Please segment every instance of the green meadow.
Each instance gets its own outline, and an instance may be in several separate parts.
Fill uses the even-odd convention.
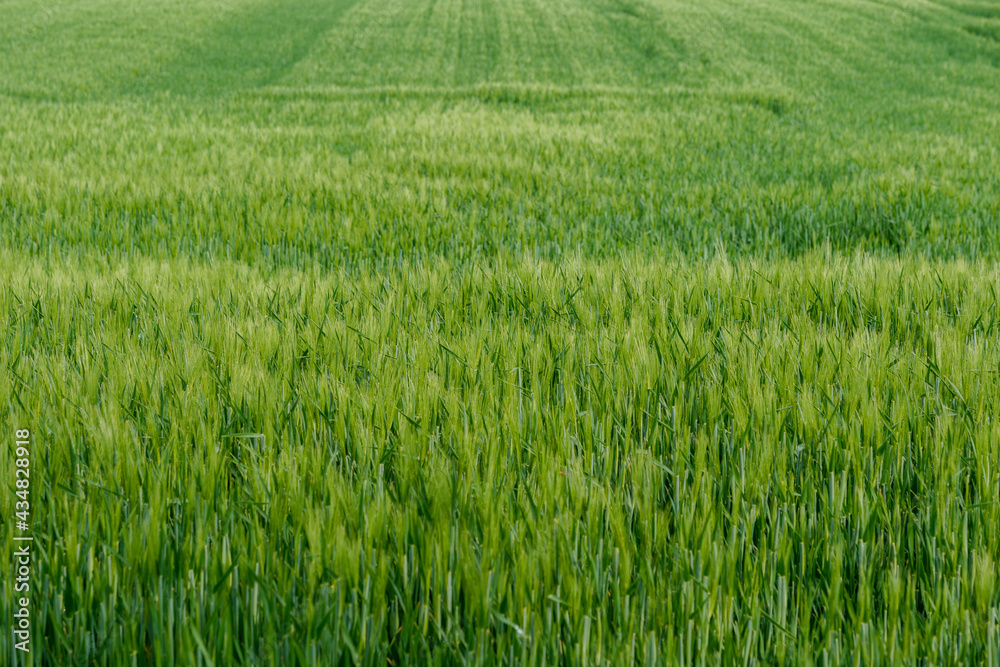
[[[15,626],[16,494],[17,429],[30,429],[31,652],[19,651],[9,628],[0,633],[0,665],[1000,665],[1000,3],[987,0],[699,0],[0,0],[0,434],[0,626]]]

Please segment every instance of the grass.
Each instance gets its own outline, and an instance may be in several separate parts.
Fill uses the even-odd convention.
[[[969,15],[933,6],[775,3],[741,13],[725,4],[643,3],[447,3],[244,3],[230,7],[197,1],[174,11],[155,3],[76,2],[44,14],[29,3],[5,4],[1,16],[11,35],[7,52],[0,52],[0,110],[5,118],[0,141],[0,200],[6,244],[39,252],[89,251],[231,258],[279,265],[381,263],[417,254],[466,259],[528,249],[554,260],[568,251],[611,256],[622,250],[696,254],[721,242],[732,254],[795,256],[828,241],[837,250],[910,251],[937,257],[996,257],[1000,156],[986,137],[996,133],[996,67],[1000,46],[970,32]]]
[[[1000,320],[998,271],[1000,55],[992,2],[674,2],[667,0],[213,2],[0,2],[0,290],[3,429],[32,429],[34,651],[26,658],[0,633],[0,652],[10,664],[866,664],[996,664],[1000,657]],[[0,494],[2,558],[13,563],[13,493]],[[0,599],[0,624],[12,621],[11,596]],[[0,479],[13,479],[13,440]]]

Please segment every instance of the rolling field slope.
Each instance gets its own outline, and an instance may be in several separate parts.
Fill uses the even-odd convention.
[[[980,1],[739,0],[230,0],[1,0],[0,13],[0,367],[4,456],[0,458],[0,569],[15,563],[15,430],[31,430],[32,653],[19,652],[10,633],[0,634],[3,664],[169,665],[290,664],[996,664],[1000,655],[1000,3]],[[0,599],[0,624],[13,625],[14,593]]]
[[[554,259],[568,250],[612,256],[622,248],[697,254],[719,242],[732,252],[794,255],[828,241],[837,249],[911,250],[942,257],[996,256],[1000,161],[996,144],[1000,43],[988,36],[999,22],[984,5],[771,2],[759,5],[433,2],[339,3],[66,3],[50,8],[8,1],[0,9],[6,40],[0,52],[2,132],[0,199],[8,245],[43,251],[88,248],[117,253],[223,256],[272,264],[384,262],[421,254],[468,258],[529,249]]]

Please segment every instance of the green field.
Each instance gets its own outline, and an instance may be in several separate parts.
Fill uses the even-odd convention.
[[[1000,664],[1000,2],[985,0],[688,0],[0,0],[0,402],[0,573],[0,665],[344,665]],[[32,652],[15,649],[15,516],[30,497]],[[16,429],[30,429],[30,496],[16,487]]]

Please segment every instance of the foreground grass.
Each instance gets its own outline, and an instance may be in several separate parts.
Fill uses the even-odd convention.
[[[991,265],[813,255],[794,261],[657,262],[641,259],[419,264],[383,274],[249,269],[242,265],[138,260],[110,266],[95,260],[7,269],[0,307],[9,325],[0,356],[11,376],[0,399],[47,444],[35,462],[42,660],[109,661],[302,663],[567,662],[779,661],[993,663],[998,657],[1000,518],[1000,354],[997,268]],[[0,514],[14,511],[5,494]],[[13,474],[5,456],[0,475]]]

